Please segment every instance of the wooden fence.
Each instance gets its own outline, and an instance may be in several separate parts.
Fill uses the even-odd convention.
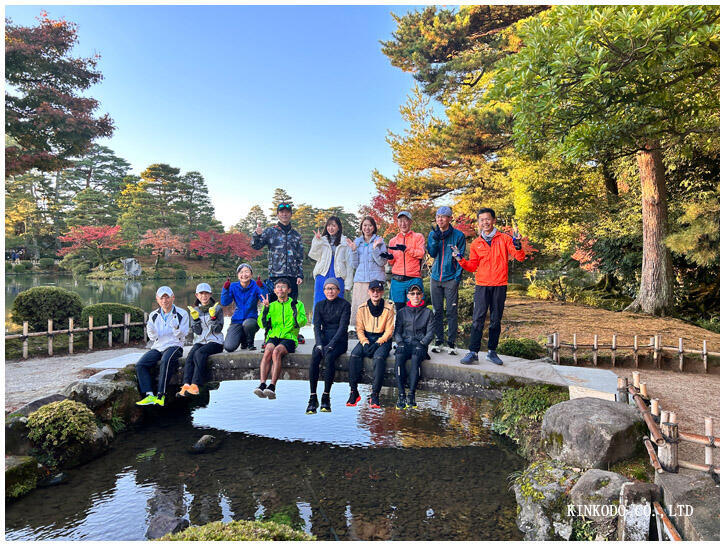
[[[577,342],[577,334],[573,334],[573,339],[571,343],[561,341],[559,334],[555,332],[547,336],[547,347],[549,354],[556,362],[560,363],[562,348],[571,349],[574,366],[579,364],[579,351],[591,349],[591,360],[594,366],[599,366],[600,352],[609,353],[612,367],[616,367],[617,351],[632,350],[631,354],[635,367],[639,367],[640,357],[649,358],[658,369],[662,367],[663,352],[677,353],[679,371],[683,371],[685,355],[692,354],[698,355],[701,359],[704,373],[708,373],[708,357],[720,357],[720,352],[708,352],[707,340],[703,340],[701,349],[685,349],[683,338],[679,338],[678,347],[663,346],[661,334],[649,337],[649,343],[642,345],[638,336],[634,334],[632,345],[626,345],[618,344],[617,335],[612,335],[611,345],[605,344],[600,344],[598,335],[593,334],[593,344],[582,344]]]
[[[148,313],[144,313],[144,318],[142,322],[131,322],[129,313],[125,313],[123,323],[113,324],[112,314],[108,314],[108,321],[106,325],[94,326],[94,316],[88,316],[88,327],[74,328],[74,318],[68,318],[68,329],[54,330],[53,320],[49,318],[47,331],[41,332],[28,332],[28,321],[23,322],[23,334],[10,334],[5,336],[5,340],[22,339],[22,359],[28,359],[28,339],[32,337],[41,337],[46,336],[48,340],[47,350],[49,356],[53,356],[54,346],[54,336],[68,334],[68,353],[73,355],[75,334],[88,335],[88,351],[94,350],[94,332],[107,331],[107,347],[113,347],[113,330],[123,328],[123,337],[122,344],[127,346],[130,342],[130,328],[136,326],[143,326],[143,343],[148,340],[145,326],[148,320]]]

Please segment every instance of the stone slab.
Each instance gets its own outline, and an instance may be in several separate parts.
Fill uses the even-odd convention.
[[[130,364],[134,364],[143,356],[144,352],[134,352],[121,355],[110,359],[104,360],[84,366],[85,369],[101,370],[108,369],[120,369]]]
[[[617,375],[609,370],[581,367],[567,366],[552,364],[553,369],[567,382],[570,387],[570,395],[573,391],[574,396],[569,396],[572,398],[590,396],[598,398],[609,399],[614,400],[614,396],[617,391]],[[602,393],[598,395],[595,393]]]
[[[720,487],[711,476],[703,472],[693,470],[679,469],[678,473],[655,473],[655,483],[661,486],[663,491],[663,507],[684,540],[705,540],[720,541]],[[687,510],[684,506],[692,506],[691,514],[686,514]]]

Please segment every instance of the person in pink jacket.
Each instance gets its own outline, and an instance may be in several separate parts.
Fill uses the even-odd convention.
[[[423,285],[421,277],[421,261],[425,254],[425,237],[420,233],[411,231],[412,221],[412,214],[406,210],[398,212],[397,219],[397,224],[400,230],[398,234],[389,241],[387,258],[392,267],[392,278],[390,292],[390,296],[398,310],[406,306],[407,300],[407,292],[410,286],[417,285],[423,292]]]

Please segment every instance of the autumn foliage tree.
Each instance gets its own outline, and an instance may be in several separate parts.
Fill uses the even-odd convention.
[[[206,258],[211,258],[211,268],[215,267],[217,260],[229,257],[235,257],[241,259],[249,259],[258,256],[260,252],[252,248],[250,237],[243,233],[221,233],[213,231],[196,231],[197,239],[190,241],[189,248],[200,256]]]
[[[43,12],[36,27],[15,26],[10,19],[6,19],[5,77],[6,81],[5,118],[6,146],[5,150],[6,176],[22,173],[34,168],[40,171],[54,171],[71,165],[69,158],[83,156],[95,138],[111,136],[114,124],[109,116],[93,117],[98,105],[98,100],[78,94],[102,79],[102,74],[95,69],[99,57],[74,58],[69,55],[77,40],[77,25],[63,20],[52,20]]]
[[[111,226],[105,225],[97,226],[88,225],[84,226],[74,226],[63,236],[59,237],[60,242],[71,243],[70,246],[62,248],[57,252],[58,256],[64,256],[71,255],[92,260],[96,263],[102,263],[107,256],[106,251],[117,250],[127,242],[120,235],[120,226]]]
[[[170,229],[166,228],[152,230],[147,230],[141,239],[139,245],[143,247],[151,248],[151,254],[157,257],[153,266],[157,271],[162,257],[166,257],[175,253],[182,253],[185,249],[185,244],[182,237],[171,233]]]

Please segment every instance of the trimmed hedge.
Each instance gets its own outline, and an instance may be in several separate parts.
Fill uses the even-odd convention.
[[[228,522],[215,521],[201,526],[192,526],[180,532],[166,535],[157,540],[190,541],[266,541],[279,540],[286,541],[317,540],[314,536],[293,529],[287,525],[274,522],[264,522],[240,520]]]
[[[529,338],[504,338],[499,343],[497,350],[498,353],[505,355],[533,360],[543,357],[546,353],[546,349],[540,345],[537,341]]]
[[[56,261],[52,258],[40,258],[39,261],[39,267],[42,269],[50,269],[54,268],[55,262]]]
[[[13,272],[20,273],[27,272],[30,268],[27,264],[23,263],[19,263],[14,265],[13,266]]]
[[[123,323],[124,313],[131,313],[131,322],[143,322],[144,312],[141,308],[123,304],[115,303],[99,303],[86,306],[82,309],[81,318],[81,323],[83,327],[88,327],[88,317],[93,316],[94,327],[108,324],[108,314],[112,314],[112,320],[114,324],[119,324]],[[143,326],[135,326],[130,328],[130,341],[143,340]],[[119,342],[123,340],[123,328],[113,328],[113,342]]]
[[[68,318],[73,317],[76,321],[80,319],[83,306],[82,300],[78,294],[58,287],[42,286],[30,288],[18,294],[12,305],[12,320],[17,324],[22,325],[24,321],[28,321],[30,329],[34,331],[47,331],[48,319],[53,319],[54,329],[61,329],[68,325]]]
[[[28,416],[28,436],[32,442],[42,450],[48,461],[53,461],[60,464],[71,460],[79,455],[84,448],[85,444],[91,440],[97,428],[94,413],[84,404],[70,400],[63,400],[50,403],[40,408]]]

